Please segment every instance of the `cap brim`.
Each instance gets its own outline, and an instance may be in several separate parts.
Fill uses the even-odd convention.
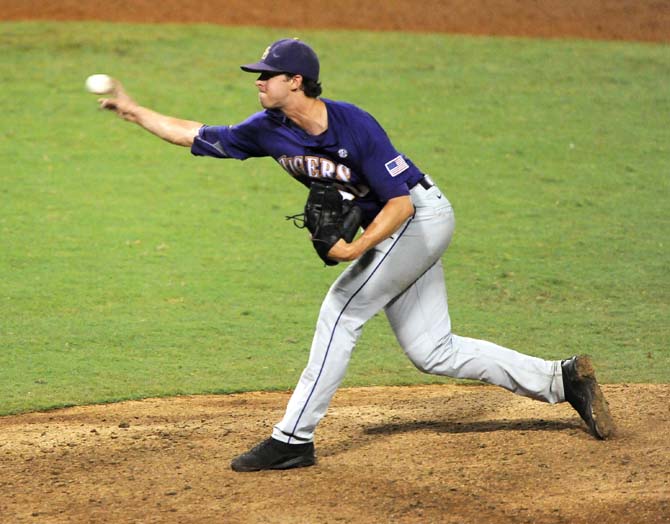
[[[262,62],[258,62],[256,63],[248,64],[240,66],[241,69],[246,72],[258,73],[259,72],[283,72],[278,69],[268,65]]]

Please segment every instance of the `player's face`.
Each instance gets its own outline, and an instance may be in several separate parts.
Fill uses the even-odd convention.
[[[285,74],[281,73],[273,73],[269,72],[260,74],[255,84],[259,92],[259,101],[264,109],[282,108],[291,92],[292,79]]]

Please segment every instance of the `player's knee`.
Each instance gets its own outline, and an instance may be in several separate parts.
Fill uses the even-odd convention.
[[[451,353],[452,347],[452,337],[450,333],[438,340],[439,341],[429,343],[425,340],[415,346],[406,353],[416,368],[423,373],[432,374],[436,374],[438,369],[442,370],[446,361]]]

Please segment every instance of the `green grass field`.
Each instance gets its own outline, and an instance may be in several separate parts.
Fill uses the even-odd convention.
[[[83,91],[86,76],[101,71],[120,78],[137,101],[161,112],[214,124],[236,123],[258,109],[252,76],[240,72],[239,64],[255,60],[269,43],[288,34],[282,30],[82,23],[4,23],[0,25],[0,164],[0,414],[147,396],[292,388],[305,363],[320,301],[341,267],[323,268],[304,235],[283,219],[301,209],[307,193],[269,159],[225,162],[194,157],[97,108],[96,97]],[[381,33],[300,32],[321,56],[324,97],[349,100],[372,112],[386,128],[397,146],[437,180],[456,208],[458,231],[445,260],[454,332],[486,339],[546,358],[561,358],[580,351],[594,355],[603,382],[668,382],[670,378],[669,281],[670,47],[662,45]],[[404,356],[382,316],[369,322],[354,355],[345,385],[440,382],[446,379],[419,374]]]

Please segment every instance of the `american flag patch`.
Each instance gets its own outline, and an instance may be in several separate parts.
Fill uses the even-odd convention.
[[[393,178],[404,171],[409,168],[409,166],[401,154],[399,156],[390,161],[385,164],[386,169]]]

